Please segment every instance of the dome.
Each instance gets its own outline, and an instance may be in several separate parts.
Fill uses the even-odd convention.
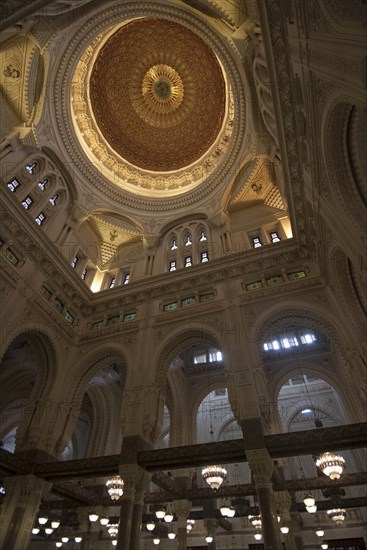
[[[135,166],[152,171],[174,171],[187,166],[198,160],[214,142],[222,127],[225,110],[225,84],[221,68],[214,53],[199,36],[178,23],[158,18],[142,18],[123,25],[109,37],[100,50],[94,63],[90,79],[90,98],[94,117],[99,128],[109,145],[125,160]]]

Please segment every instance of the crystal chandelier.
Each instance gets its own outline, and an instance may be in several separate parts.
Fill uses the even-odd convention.
[[[217,490],[222,484],[227,474],[226,469],[219,465],[211,465],[203,468],[202,473],[203,478],[213,490]]]
[[[120,476],[116,475],[111,479],[107,480],[106,484],[107,490],[112,500],[117,500],[122,496],[123,492],[124,483]]]
[[[322,472],[333,480],[335,479],[339,479],[344,469],[345,461],[343,457],[329,452],[325,452],[318,458],[316,462],[316,466],[322,470]]]
[[[347,510],[338,508],[339,509],[332,509],[327,511],[329,518],[333,520],[336,525],[342,525],[346,517],[346,511]]]

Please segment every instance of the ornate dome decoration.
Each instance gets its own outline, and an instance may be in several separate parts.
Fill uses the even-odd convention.
[[[90,184],[103,195],[132,211],[161,212],[177,210],[206,199],[212,193],[228,183],[228,175],[232,173],[249,142],[251,123],[245,124],[246,108],[244,86],[239,76],[237,61],[229,44],[216,30],[197,16],[172,5],[163,6],[153,1],[115,5],[102,12],[95,12],[75,34],[65,47],[56,72],[54,100],[55,109],[52,114],[61,140],[69,160],[83,176],[86,185]],[[131,163],[112,148],[98,125],[91,105],[90,92],[91,77],[96,60],[111,37],[125,27],[140,21],[174,24],[200,42],[204,48],[208,49],[223,81],[225,98],[224,114],[219,131],[211,145],[190,164],[178,169],[165,171],[146,169]],[[174,90],[170,79],[170,93],[175,105],[166,105],[169,111],[167,118],[176,117],[186,104],[188,86],[180,68],[170,59],[151,60],[141,77],[149,84],[148,71],[157,65],[165,65],[176,71],[183,85],[183,99],[179,106],[180,86]],[[169,135],[171,128],[150,126],[152,131]],[[130,102],[131,109],[142,125],[149,126],[137,113]],[[150,97],[145,97],[153,110],[152,95],[153,91],[150,87]],[[175,75],[170,69],[169,79]],[[191,63],[191,52],[186,63]],[[196,134],[191,134],[191,141],[196,138]],[[155,95],[156,101],[164,99]],[[144,142],[149,150],[150,143]],[[125,95],[131,92],[130,86]],[[160,89],[156,87],[156,95]]]
[[[92,161],[98,160],[108,178],[129,191],[153,195],[162,190],[165,196],[184,192],[202,183],[204,177],[211,173],[222,159],[232,134],[234,109],[233,100],[217,57],[201,38],[182,25],[163,19],[148,17],[132,21],[118,28],[113,27],[97,36],[83,53],[73,77],[72,90],[72,108],[74,124],[85,151]]]
[[[214,53],[197,35],[181,25],[167,20],[152,18],[144,18],[133,21],[122,26],[108,38],[100,50],[93,65],[90,81],[90,98],[94,117],[101,132],[109,144],[122,158],[135,166],[152,171],[172,171],[188,166],[200,158],[214,142],[221,129],[225,111],[225,83],[219,63]]]

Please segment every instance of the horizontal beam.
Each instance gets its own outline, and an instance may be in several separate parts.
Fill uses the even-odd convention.
[[[272,458],[278,458],[320,453],[326,450],[331,451],[340,451],[367,447],[367,422],[356,424],[264,436],[266,445]],[[168,470],[202,466],[212,463],[236,463],[246,461],[245,444],[243,439],[234,440],[145,451],[138,452],[138,464],[148,471]],[[51,480],[107,476],[116,474],[120,464],[124,463],[123,458],[120,454],[76,460],[62,461],[49,463],[35,464],[33,471],[35,475]],[[6,465],[9,469],[11,460],[8,458]],[[14,471],[18,468],[16,464]]]

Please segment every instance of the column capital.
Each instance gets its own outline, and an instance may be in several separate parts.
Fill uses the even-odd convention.
[[[136,464],[124,464],[119,466],[119,473],[124,482],[124,490],[123,494],[122,499],[130,499],[135,501],[138,503],[142,500],[142,496],[144,492],[146,485],[150,482],[151,474]]]
[[[255,477],[256,486],[268,486],[272,487],[271,479],[274,467],[272,458],[270,456],[268,450],[264,448],[265,449],[255,449],[246,451],[246,456],[252,471]]]
[[[191,510],[192,504],[191,502],[185,499],[181,499],[183,500],[175,500],[173,503],[173,507],[175,512],[176,512],[178,519],[178,527],[183,527],[184,525],[186,529],[186,521],[189,514]]]

